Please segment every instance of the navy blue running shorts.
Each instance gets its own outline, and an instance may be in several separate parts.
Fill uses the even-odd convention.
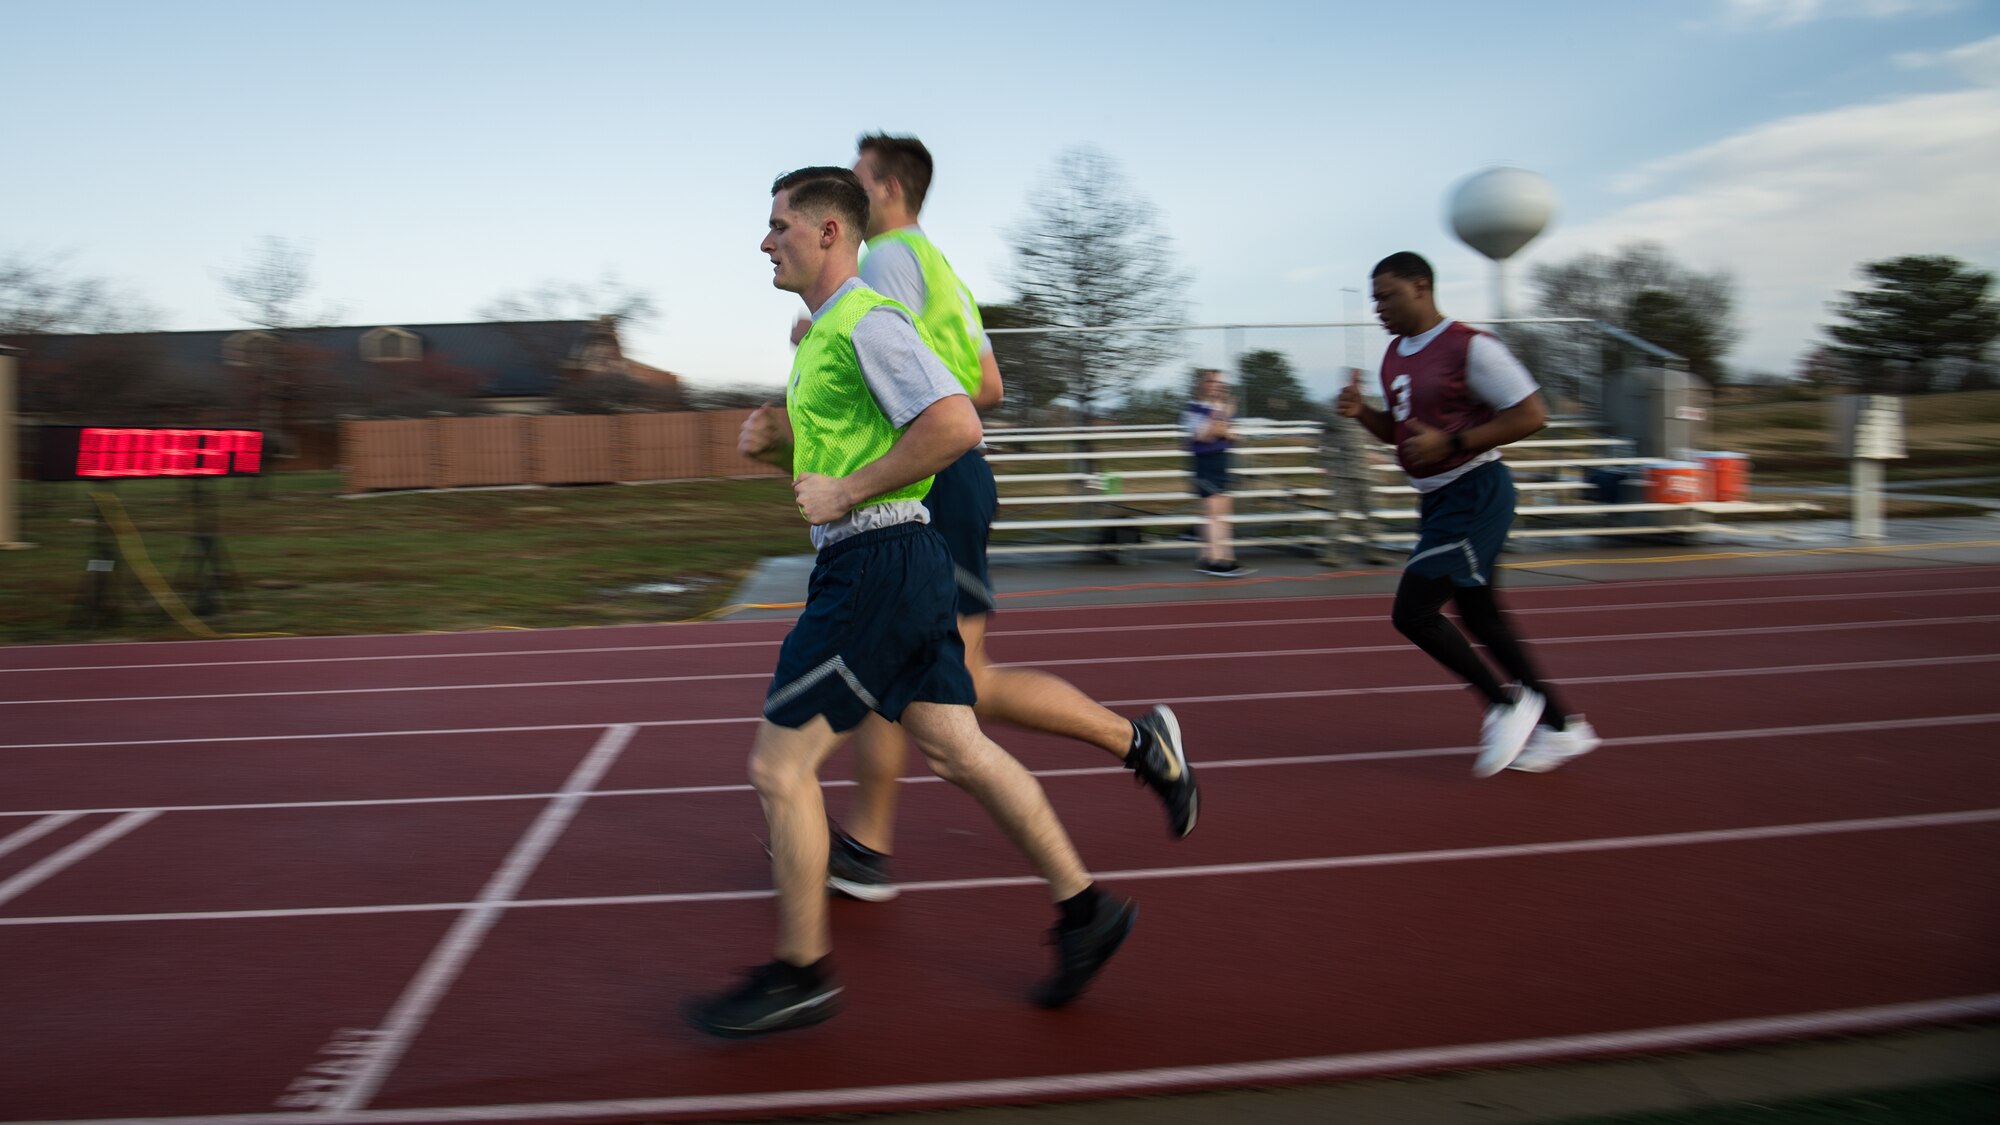
[[[960,616],[975,616],[993,613],[997,605],[990,578],[987,549],[991,528],[997,514],[997,486],[991,469],[982,453],[975,448],[936,475],[924,503],[931,513],[931,525],[943,538],[953,563],[958,593],[956,613]]]
[[[1489,583],[1515,517],[1516,492],[1511,475],[1503,462],[1496,460],[1484,464],[1435,491],[1423,494],[1420,504],[1420,538],[1406,563],[1405,572],[1424,577],[1447,577],[1459,586],[1481,586]]]
[[[763,710],[766,720],[794,730],[823,714],[836,732],[853,729],[873,710],[894,722],[912,701],[972,706],[976,699],[955,617],[956,590],[951,561],[941,537],[926,524],[906,523],[856,534],[821,550],[810,578],[806,608],[784,640]]]
[[[1226,449],[1218,452],[1193,454],[1193,475],[1196,492],[1203,499],[1228,493],[1230,487],[1229,454]]]

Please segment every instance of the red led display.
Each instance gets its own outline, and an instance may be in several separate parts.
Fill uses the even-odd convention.
[[[40,445],[40,478],[45,480],[106,479],[256,475],[261,473],[263,438],[262,431],[231,429],[43,426]]]

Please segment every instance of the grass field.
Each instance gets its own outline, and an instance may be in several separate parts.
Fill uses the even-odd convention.
[[[1833,451],[1829,426],[1832,408],[1826,400],[1727,405],[1714,410],[1710,440],[1711,447],[1749,454],[1753,463],[1752,478],[1760,500],[1805,499],[1823,508],[1822,516],[1843,517],[1849,513],[1848,499],[1805,490],[1847,486],[1853,467]],[[1919,490],[1929,494],[1974,498],[2000,498],[2000,390],[1905,398],[1907,460],[1886,462],[1885,477],[1893,483],[1939,482]],[[1891,518],[1979,514],[1982,508],[1900,498],[1890,493],[1885,513]]]
[[[253,496],[245,479],[202,482],[216,506],[224,553],[242,588],[224,596],[225,613],[211,622],[217,632],[315,635],[591,625],[687,619],[724,605],[736,585],[766,556],[810,551],[805,526],[792,511],[787,483],[768,479],[581,488],[398,493],[343,499],[337,473],[276,474],[266,497]],[[27,482],[23,486],[23,535],[35,550],[0,553],[0,633],[10,642],[182,638],[193,634],[154,606],[139,582],[146,568],[135,558],[124,574],[122,621],[87,635],[68,626],[85,581],[97,506],[88,485]],[[163,582],[184,590],[193,514],[189,481],[127,481],[113,489],[113,524],[121,511]],[[680,586],[680,593],[633,591],[651,583]]]
[[[1934,475],[1951,475],[1968,466],[2000,471],[2000,391],[1981,391],[1905,398],[1905,408],[1910,462],[1897,465],[1899,473],[1915,469]],[[1831,406],[1823,400],[1723,406],[1713,411],[1713,447],[1746,453],[1756,459],[1760,469],[1778,473],[1844,469],[1844,463],[1831,450],[1828,426]]]

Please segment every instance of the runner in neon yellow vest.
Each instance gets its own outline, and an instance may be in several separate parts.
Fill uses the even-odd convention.
[[[1034,995],[1043,1006],[1064,1005],[1079,996],[1125,940],[1137,907],[1096,888],[1035,777],[981,732],[971,708],[975,696],[955,622],[956,594],[950,555],[912,489],[979,443],[982,429],[968,396],[919,334],[907,310],[861,285],[857,264],[868,199],[852,171],[824,167],[798,170],[775,182],[768,233],[760,246],[774,264],[774,285],[799,294],[813,314],[789,383],[786,409],[760,408],[743,424],[739,451],[793,469],[793,493],[819,547],[804,609],[781,646],[748,770],[766,815],[779,922],[773,957],[727,992],[691,1000],[684,1012],[696,1027],[720,1037],[743,1037],[816,1024],[838,1012],[843,991],[832,972],[825,888],[829,835],[817,772],[842,735],[872,713],[909,727],[939,775],[969,792],[1047,880],[1060,918],[1056,969]]]
[[[787,386],[786,409],[794,434],[793,471],[843,478],[887,453],[904,430],[891,422],[869,390],[858,361],[853,334],[863,317],[878,307],[889,306],[908,315],[901,305],[863,286],[844,287],[816,319],[810,332],[801,341]],[[906,500],[919,500],[929,492],[933,477],[928,477],[886,493],[861,500],[856,507]]]
[[[1171,833],[1182,838],[1195,826],[1199,795],[1174,714],[1163,706],[1132,720],[1108,710],[1059,677],[1036,669],[995,666],[985,653],[986,619],[996,606],[988,573],[987,542],[998,505],[994,474],[981,453],[973,450],[938,474],[924,502],[950,551],[959,578],[958,627],[978,694],[977,711],[983,721],[1000,719],[1093,744],[1131,768],[1166,804]],[[982,411],[999,404],[1003,388],[976,302],[947,260],[916,223],[934,171],[929,151],[915,137],[861,136],[855,172],[870,198],[868,254],[859,265],[864,283],[913,310],[939,356]],[[895,803],[907,747],[899,731],[890,724],[869,720],[855,736],[856,792],[844,824],[835,829],[827,879],[831,888],[853,897],[880,902],[896,895],[887,867],[893,847]]]
[[[977,400],[982,384],[981,353],[989,354],[979,309],[971,294],[933,242],[917,226],[905,226],[871,236],[866,243],[871,256],[890,244],[906,247],[914,257],[922,278],[926,299],[922,307],[914,310],[935,351],[967,392]],[[876,272],[863,262],[864,282]]]

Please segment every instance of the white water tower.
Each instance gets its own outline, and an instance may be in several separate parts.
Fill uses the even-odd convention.
[[[1509,318],[1505,261],[1540,234],[1553,216],[1556,198],[1550,183],[1536,173],[1513,167],[1494,167],[1478,173],[1461,182],[1452,194],[1448,218],[1452,229],[1460,240],[1494,262],[1495,319]]]

